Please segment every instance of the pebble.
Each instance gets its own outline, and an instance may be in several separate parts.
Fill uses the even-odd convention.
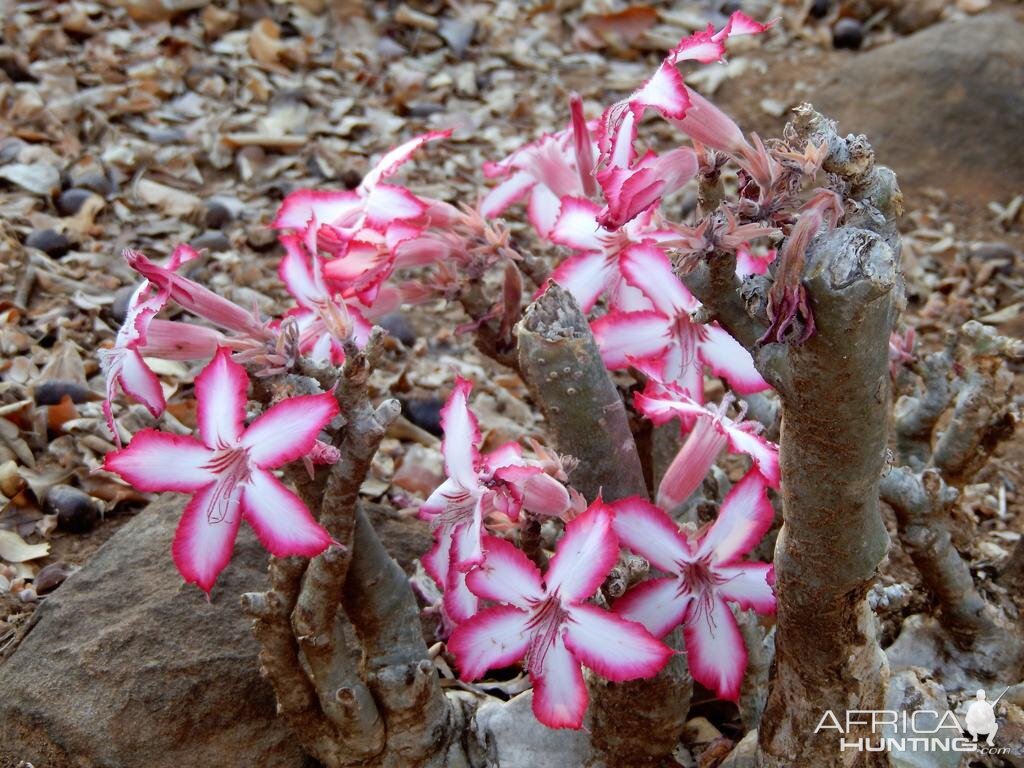
[[[406,315],[400,312],[392,312],[378,319],[376,324],[388,332],[391,336],[399,341],[406,347],[412,347],[415,343],[417,338],[415,330]]]
[[[232,245],[229,239],[220,230],[212,230],[203,233],[194,239],[191,243],[192,247],[198,250],[206,250],[212,252],[220,252],[232,250]]]
[[[207,228],[213,230],[222,228],[234,218],[230,209],[222,203],[215,201],[207,201],[204,205],[204,220]]]
[[[33,248],[42,251],[53,258],[61,258],[71,250],[71,243],[66,236],[50,228],[33,231],[26,239],[24,245],[29,248]]]
[[[436,436],[441,436],[443,433],[440,414],[441,410],[444,405],[444,399],[429,397],[405,400],[401,399],[402,412],[410,422]]]
[[[80,187],[94,192],[106,198],[114,192],[114,187],[111,181],[106,175],[96,171],[92,171],[83,174],[75,180],[75,186]]]
[[[65,395],[71,396],[72,402],[78,404],[90,401],[93,397],[93,392],[85,385],[74,381],[56,380],[50,380],[42,382],[34,387],[34,398],[37,405],[58,405]]]
[[[862,25],[858,20],[850,18],[843,18],[838,20],[833,28],[833,44],[836,49],[847,49],[856,50],[860,48],[863,42],[864,36],[864,30]]]
[[[59,484],[51,487],[45,497],[43,506],[45,514],[56,514],[58,518],[58,528],[69,532],[80,533],[88,532],[94,528],[100,517],[100,510],[99,503],[92,497],[77,488],[67,485]]]
[[[75,569],[67,563],[59,562],[46,565],[37,573],[33,581],[33,587],[37,593],[42,594],[53,590],[67,579]]]
[[[131,284],[120,287],[115,293],[113,302],[111,306],[111,314],[118,323],[123,323],[127,314],[128,304],[132,296],[138,287],[138,284]]]
[[[826,16],[830,10],[832,5],[832,0],[813,0],[808,11],[809,15],[814,18],[822,18]]]
[[[64,217],[75,215],[81,208],[84,202],[94,193],[87,189],[76,187],[72,187],[62,192],[56,202],[56,207],[60,215]]]

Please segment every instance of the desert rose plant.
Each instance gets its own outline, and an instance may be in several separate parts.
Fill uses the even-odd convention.
[[[487,739],[530,739],[538,727],[586,732],[557,742],[566,764],[653,765],[670,753],[680,737],[694,679],[718,698],[739,700],[749,654],[741,631],[764,634],[778,605],[776,669],[768,698],[756,691],[760,746],[765,765],[837,766],[836,755],[813,736],[813,714],[858,696],[862,709],[882,700],[882,671],[864,593],[886,545],[878,511],[897,279],[899,190],[861,137],[841,138],[830,121],[802,106],[780,140],[751,135],[685,83],[680,67],[722,60],[729,39],[769,29],[737,11],[723,28],[702,30],[680,41],[636,92],[590,117],[578,96],[570,99],[565,129],[533,139],[482,169],[489,182],[475,208],[421,196],[396,180],[413,155],[442,152],[449,131],[427,132],[385,153],[354,190],[297,190],[286,197],[274,221],[283,251],[278,274],[295,305],[276,318],[235,305],[181,273],[196,252],[183,245],[162,265],[132,251],[125,256],[142,280],[113,348],[100,352],[108,383],[107,420],[119,445],[104,466],[141,490],[189,494],[173,547],[182,578],[210,593],[245,519],[272,555],[269,591],[243,596],[281,712],[306,750],[327,767],[484,765]],[[418,507],[434,538],[413,584],[386,554],[359,500],[359,488],[399,405],[391,398],[373,402],[367,380],[380,355],[382,333],[373,322],[396,308],[440,298],[459,303],[478,348],[522,377],[548,428],[529,449],[511,442],[484,453],[469,380],[455,377],[441,415],[445,480]],[[167,404],[147,357],[204,363],[195,383],[199,438],[146,429],[128,436],[116,422],[118,388],[159,418]],[[489,733],[484,710],[517,705],[469,683],[515,665],[528,675],[530,708],[518,730]],[[668,149],[640,146],[642,122],[651,114],[679,129],[679,144]],[[673,196],[687,185],[697,190],[699,209],[686,223],[671,216]],[[441,646],[428,650],[417,618],[424,607],[440,617]],[[512,238],[502,219],[525,211],[534,243]],[[751,555],[779,519],[775,566]],[[770,417],[772,402],[782,402],[782,451],[765,436],[777,428]],[[624,706],[650,726],[631,729]],[[464,682],[439,684],[450,665]],[[159,318],[172,305],[192,319]]]

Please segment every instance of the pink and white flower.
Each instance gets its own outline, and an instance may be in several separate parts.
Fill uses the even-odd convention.
[[[478,679],[489,669],[505,666],[525,658],[525,666],[534,685],[533,710],[538,721],[551,728],[581,728],[589,699],[581,668],[582,664],[615,682],[654,676],[669,660],[674,652],[650,635],[644,627],[586,602],[598,588],[618,558],[618,543],[614,532],[610,508],[599,500],[568,525],[544,576],[526,556],[507,541],[489,536],[484,538],[485,558],[481,566],[467,575],[468,586],[478,597],[500,604],[483,610],[456,628],[448,642],[464,680]]]
[[[700,405],[677,386],[649,381],[643,393],[636,393],[634,400],[636,409],[655,424],[666,423],[674,418],[680,418],[685,425],[692,425],[684,443],[662,478],[658,491],[657,504],[670,511],[684,501],[698,488],[722,450],[727,449],[731,453],[745,453],[752,459],[754,467],[771,487],[778,487],[780,476],[777,446],[758,435],[763,426],[756,421],[744,421],[742,411],[735,420],[725,415],[734,398],[728,393],[718,405]]]
[[[613,304],[623,309],[639,309],[651,306],[639,291],[624,281],[620,266],[620,255],[635,244],[644,243],[654,244],[678,239],[679,233],[664,224],[656,212],[649,210],[631,219],[619,230],[612,232],[605,230],[599,222],[600,207],[593,202],[579,198],[570,197],[563,200],[561,212],[549,234],[551,241],[574,249],[581,252],[562,261],[551,274],[552,279],[571,293],[584,312],[589,312],[600,297],[606,293],[611,295]]]
[[[245,428],[244,421],[248,376],[223,347],[195,380],[200,440],[147,429],[136,434],[127,448],[108,454],[102,467],[121,476],[139,490],[147,492],[171,491],[194,494],[186,507],[174,539],[172,556],[183,578],[209,593],[216,579],[229,561],[241,519],[247,520],[265,547],[275,556],[315,556],[330,546],[331,538],[296,495],[269,471],[312,452],[321,429],[340,412],[332,394],[293,397],[276,404]]]
[[[273,224],[275,228],[304,232],[313,225],[317,234],[334,240],[331,252],[338,256],[343,255],[349,242],[356,239],[366,229],[385,234],[392,225],[416,222],[426,225],[433,218],[444,217],[451,207],[443,203],[418,197],[405,187],[384,182],[407,162],[416,150],[428,142],[449,137],[452,131],[444,130],[422,134],[387,152],[366,175],[358,187],[352,190],[298,190],[288,195],[282,203]]]
[[[738,394],[748,394],[769,388],[755,368],[749,352],[716,323],[699,324],[690,319],[699,304],[677,277],[667,256],[658,248],[650,244],[631,245],[620,254],[620,269],[626,281],[640,290],[653,306],[653,311],[614,311],[592,322],[591,326],[606,365],[613,369],[635,366],[658,380],[679,386],[698,402],[703,402],[703,365],[708,365],[716,375],[722,376]]]
[[[483,456],[480,452],[481,435],[477,419],[467,404],[473,384],[459,377],[441,412],[441,422],[444,432],[442,447],[448,478],[433,492],[420,509],[420,517],[434,525],[434,545],[423,559],[425,569],[445,591],[445,608],[451,619],[457,622],[469,618],[477,609],[477,599],[466,587],[466,573],[483,560],[482,539],[486,517],[497,511],[516,521],[523,509],[542,516],[559,516],[569,508],[570,498],[566,488],[537,465],[524,460],[519,444],[508,443]]]
[[[644,557],[666,576],[650,579],[634,587],[615,603],[612,609],[624,618],[643,624],[655,637],[662,637],[682,623],[690,668],[694,679],[724,698],[737,701],[747,661],[746,649],[729,603],[764,614],[775,612],[774,573],[772,564],[743,560],[771,527],[774,516],[762,475],[752,470],[728,492],[715,521],[693,544],[662,509],[636,496],[614,503],[614,529],[623,545]]]

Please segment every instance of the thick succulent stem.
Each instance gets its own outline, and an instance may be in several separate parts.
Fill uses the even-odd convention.
[[[988,675],[1020,658],[1021,642],[1016,634],[1008,631],[1008,626],[1001,613],[979,593],[967,564],[953,545],[949,528],[950,510],[958,495],[956,490],[946,485],[937,470],[929,469],[918,475],[905,468],[892,468],[882,479],[880,489],[881,498],[892,507],[896,515],[901,541],[921,575],[926,587],[935,595],[942,609],[941,622],[959,648],[976,654],[975,669]]]
[[[601,493],[607,501],[634,495],[646,496],[647,491],[642,469],[622,397],[611,380],[585,318],[572,296],[553,282],[538,299],[529,306],[517,327],[519,367],[533,397],[544,413],[557,449],[578,459],[580,464],[572,471],[571,482],[589,501]]]

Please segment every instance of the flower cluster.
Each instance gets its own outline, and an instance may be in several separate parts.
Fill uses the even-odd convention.
[[[530,142],[482,170],[496,182],[475,210],[415,194],[393,178],[419,148],[450,135],[446,130],[423,134],[386,153],[354,190],[299,190],[286,197],[274,221],[284,253],[278,273],[295,304],[278,318],[263,317],[212,292],[180,272],[198,254],[181,245],[163,265],[131,251],[125,257],[141,279],[113,348],[100,351],[108,386],[104,412],[119,448],[121,438],[112,403],[119,388],[158,418],[165,408],[162,385],[145,358],[208,361],[195,381],[199,439],[147,429],[107,457],[104,467],[142,490],[192,494],[174,541],[174,559],[184,578],[209,592],[228,559],[243,517],[274,556],[315,556],[333,544],[330,535],[271,471],[297,459],[309,464],[338,461],[338,449],[318,438],[340,412],[331,392],[284,398],[245,425],[249,373],[263,378],[294,370],[302,360],[330,367],[367,343],[374,320],[402,304],[479,293],[488,270],[504,267],[504,288],[497,302],[486,298],[470,328],[501,318],[500,337],[507,342],[520,307],[522,257],[500,224],[489,222],[523,200],[537,236],[570,253],[550,273],[592,317],[591,328],[608,369],[631,371],[640,383],[632,408],[657,426],[678,419],[683,445],[661,480],[655,500],[584,498],[570,484],[572,461],[535,444],[531,454],[513,442],[483,453],[481,430],[470,406],[471,383],[459,377],[441,413],[446,478],[418,510],[432,528],[433,542],[423,566],[442,591],[449,649],[467,680],[521,660],[534,685],[533,712],[547,726],[581,728],[588,703],[582,665],[615,682],[655,675],[674,653],[661,639],[682,626],[693,677],[723,698],[736,699],[747,659],[730,604],[764,613],[774,610],[772,566],[745,560],[775,519],[767,493],[780,482],[777,451],[735,399],[767,389],[749,352],[715,322],[699,322],[700,305],[677,274],[712,252],[733,256],[739,278],[774,271],[765,342],[807,339],[814,321],[800,282],[805,248],[822,226],[834,226],[843,214],[834,193],[819,189],[802,202],[802,187],[819,172],[823,149],[765,145],[686,85],[678,66],[722,59],[728,39],[769,28],[735,12],[723,29],[704,29],[679,42],[642,87],[588,122],[580,98],[571,99],[568,127]],[[749,456],[749,468],[721,502],[717,520],[700,531],[675,519],[724,451]],[[715,190],[727,162],[736,165],[737,198],[714,205],[691,224],[674,223],[662,210],[665,200],[689,183]],[[610,606],[601,588],[624,548],[646,559],[658,575],[634,586]],[[653,110],[691,140],[662,154],[637,149],[640,123]],[[540,546],[518,548],[527,529],[556,538],[551,559]],[[717,403],[705,401],[705,375],[721,376],[729,390]],[[397,279],[404,269],[432,269],[431,279]],[[158,319],[171,303],[195,320]],[[790,235],[778,257],[764,242]]]

